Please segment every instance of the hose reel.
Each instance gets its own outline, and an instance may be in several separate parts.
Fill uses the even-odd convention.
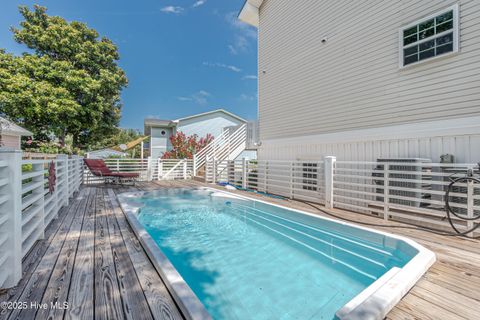
[[[458,188],[460,184],[467,184],[467,189],[471,185],[477,184],[478,187],[480,187],[480,176],[476,174],[473,168],[467,170],[467,172],[464,176],[456,177],[453,174],[450,178],[451,181],[447,188],[445,196],[445,203],[446,217],[449,223],[455,232],[459,235],[467,235],[473,232],[480,227],[480,213],[475,213],[475,211],[469,216],[462,214],[457,213],[455,209],[451,207],[450,202],[450,194],[455,192],[456,188]],[[472,227],[465,231],[460,231],[453,221],[454,217],[462,221],[470,222],[474,222]],[[468,198],[469,196],[467,192],[467,204],[469,200]],[[480,162],[479,167],[480,169]]]

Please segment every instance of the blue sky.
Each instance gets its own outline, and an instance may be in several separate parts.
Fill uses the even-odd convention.
[[[29,1],[2,0],[2,9],[0,13],[0,47],[17,54],[24,51],[25,47],[14,42],[9,27],[18,25],[21,19],[17,7],[22,4],[30,6],[39,4],[47,7],[49,15],[58,15],[70,20],[82,21],[116,43],[121,55],[120,65],[126,72],[130,85],[122,94],[123,107],[121,127],[143,129],[143,119],[148,116],[173,119],[218,108],[224,108],[247,119],[255,119],[257,115],[257,35],[255,29],[238,21],[236,17],[243,4],[244,0],[144,0],[138,1],[116,0],[45,0]]]

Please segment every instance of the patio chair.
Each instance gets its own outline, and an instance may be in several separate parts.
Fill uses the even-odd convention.
[[[107,166],[103,160],[99,159],[84,159],[84,162],[94,176],[103,178],[105,184],[106,183],[111,182],[121,184],[123,185],[124,182],[132,182],[134,186],[139,176],[139,173],[115,172],[111,171]]]

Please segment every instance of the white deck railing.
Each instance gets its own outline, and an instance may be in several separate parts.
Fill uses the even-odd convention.
[[[190,179],[193,177],[193,159],[154,159],[150,158],[144,159],[136,159],[121,158],[117,159],[104,159],[105,163],[113,172],[120,172],[139,173],[139,181],[165,180]],[[85,166],[84,171],[84,181],[88,184],[104,182],[103,178],[94,176]]]
[[[22,272],[22,259],[34,245],[36,241],[43,238],[46,227],[56,218],[61,207],[67,205],[70,197],[78,190],[82,182],[82,175],[83,159],[75,156],[58,155],[53,159],[28,159],[22,160],[22,152],[1,148],[0,153],[0,288],[12,287],[20,280]],[[48,181],[50,173],[49,168],[52,162],[55,166],[55,174],[56,178],[54,191],[50,193]]]
[[[239,156],[246,147],[247,133],[247,124],[244,124],[237,127],[233,130],[224,130],[221,135],[217,136],[211,143],[194,155],[193,173],[196,174],[200,168],[213,159],[217,161],[232,160]],[[208,178],[206,182],[212,182]]]
[[[193,159],[179,159],[181,160],[173,159],[158,159],[156,165],[153,169],[153,178],[157,180],[166,180],[189,179],[193,178]]]
[[[478,172],[478,164],[445,164],[426,162],[402,162],[398,161],[374,162],[360,162],[336,161],[335,157],[327,157],[322,161],[270,161],[266,160],[214,161],[207,162],[206,178],[213,182],[226,182],[237,187],[278,195],[294,199],[303,200],[324,204],[328,208],[338,208],[379,217],[384,219],[417,224],[431,227],[450,228],[445,216],[445,193],[453,175],[465,175],[468,170],[472,169]],[[472,183],[457,183],[449,198],[450,205],[456,213],[469,218],[480,215],[480,185]],[[459,230],[466,230],[471,228],[475,222],[462,220],[454,218],[454,223]]]

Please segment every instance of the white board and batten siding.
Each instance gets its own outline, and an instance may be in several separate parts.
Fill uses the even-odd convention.
[[[453,0],[359,1],[313,1],[265,0],[260,8],[259,37],[259,114],[261,147],[259,151],[259,159],[293,159],[331,155],[346,160],[374,160],[381,157],[426,157],[438,162],[440,154],[448,153],[455,154],[457,162],[475,162],[480,160],[480,127],[471,124],[472,119],[480,119],[480,3],[476,0]],[[402,27],[456,4],[459,8],[459,52],[451,55],[403,68],[399,68],[399,31]]]
[[[180,120],[177,127],[177,131],[185,133],[187,136],[195,134],[201,137],[205,137],[208,133],[215,137],[219,136],[222,132],[224,128],[232,126],[237,126],[246,122],[242,121],[235,117],[229,115],[223,112],[219,111],[220,112],[210,113]]]

